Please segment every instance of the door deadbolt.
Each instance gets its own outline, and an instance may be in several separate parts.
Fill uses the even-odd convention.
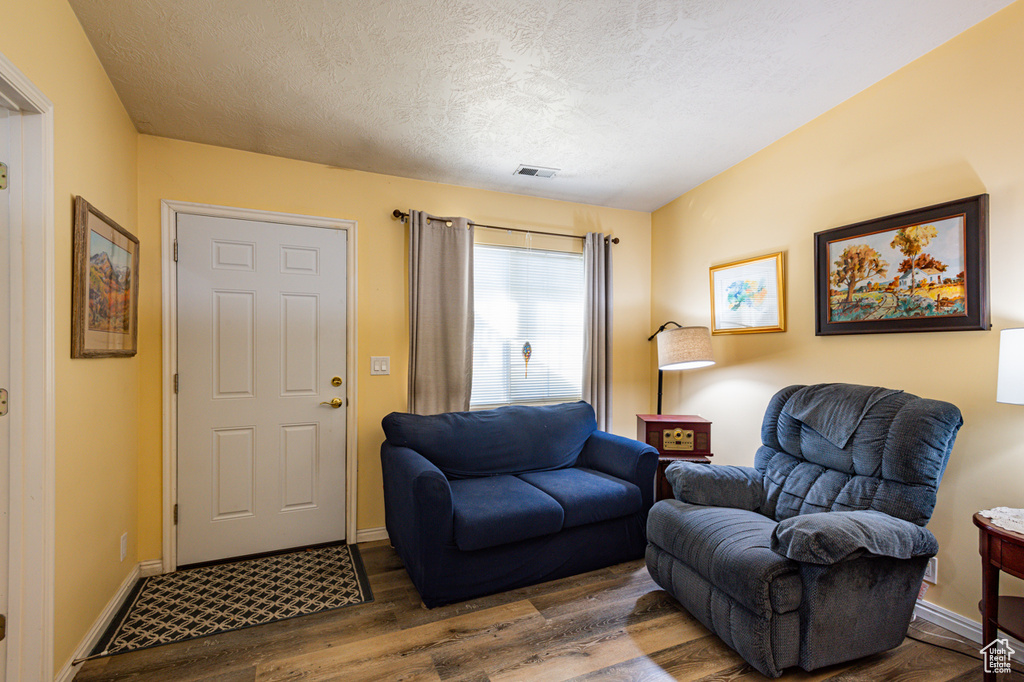
[[[334,376],[331,380],[331,384],[332,386],[337,387],[341,386],[343,382],[342,378],[339,376]]]

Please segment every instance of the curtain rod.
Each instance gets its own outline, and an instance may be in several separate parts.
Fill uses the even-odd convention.
[[[584,240],[584,236],[573,235],[541,231],[499,226],[487,225],[469,221],[475,227],[498,230],[530,234],[536,234],[550,236]],[[407,219],[409,214],[398,209],[394,209],[392,216],[401,220]],[[606,241],[610,241],[614,244],[621,242],[617,236],[612,238],[606,238]],[[439,220],[436,218],[430,218],[433,220]]]

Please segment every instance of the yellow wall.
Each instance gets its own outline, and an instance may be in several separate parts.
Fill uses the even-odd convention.
[[[997,505],[1024,507],[1024,408],[995,403],[998,329],[1024,324],[1024,308],[1017,286],[1024,243],[1024,126],[1020,125],[1024,103],[1024,2],[1018,2],[772,145],[653,213],[653,323],[672,318],[684,324],[710,324],[708,266],[781,250],[788,251],[788,332],[714,337],[713,345],[718,364],[710,369],[666,374],[665,412],[697,413],[714,421],[713,440],[716,463],[752,464],[764,407],[774,391],[793,383],[848,382],[889,386],[957,404],[965,417],[930,526],[940,542],[939,585],[928,592],[928,600],[977,621],[980,584],[977,533],[970,520],[975,511]],[[990,231],[992,331],[815,337],[814,332],[813,232],[985,192],[991,195]]]
[[[379,423],[387,413],[406,408],[408,344],[407,245],[405,226],[390,216],[393,209],[422,209],[438,215],[463,215],[479,222],[577,234],[600,230],[622,238],[614,250],[614,431],[626,435],[635,434],[635,413],[649,410],[650,370],[646,337],[650,326],[650,214],[525,197],[348,170],[142,135],[139,144],[139,235],[144,245],[141,282],[143,311],[140,320],[141,385],[139,510],[140,557],[146,559],[161,556],[161,395],[161,346],[159,248],[161,229],[160,199],[165,199],[357,220],[358,224],[358,527],[363,530],[384,525],[379,449],[384,436]],[[369,356],[391,356],[391,376],[369,376]]]
[[[55,667],[61,667],[136,562],[139,359],[70,359],[72,201],[78,193],[128,230],[136,232],[136,172],[138,136],[66,0],[0,0],[0,49],[54,104],[55,197],[56,467]],[[120,534],[129,533],[128,556],[123,564],[119,559]],[[142,252],[154,247],[143,241]]]

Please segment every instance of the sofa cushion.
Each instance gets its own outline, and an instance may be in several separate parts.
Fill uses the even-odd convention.
[[[391,413],[385,417],[382,424],[388,441],[392,445],[409,448],[421,454],[441,470],[449,479],[550,470],[568,467],[574,464],[590,434],[597,429],[593,408],[583,401],[550,406],[508,406],[486,411],[460,412],[426,416],[402,413]]]
[[[453,528],[455,543],[461,550],[470,551],[506,544],[557,532],[562,529],[564,513],[559,503],[539,489],[513,476],[502,475],[450,481],[453,509]]]
[[[521,474],[517,477],[538,488],[556,500],[564,511],[563,527],[574,527],[621,517],[639,512],[643,504],[640,489],[634,484],[601,472],[581,467],[550,471]]]
[[[756,614],[767,617],[773,613],[787,613],[799,608],[802,592],[798,563],[771,551],[771,538],[776,522],[758,513],[737,509],[692,505],[674,500],[663,500],[652,507],[648,519],[648,541],[680,560],[710,583]]]

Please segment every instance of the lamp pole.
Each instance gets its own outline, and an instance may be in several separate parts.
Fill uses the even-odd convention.
[[[659,366],[658,375],[657,415],[662,415],[663,379],[663,371]],[[679,328],[683,327],[678,323],[673,321],[669,321],[660,326],[658,330],[648,338],[649,342],[655,338],[660,333],[666,329],[671,324]]]

